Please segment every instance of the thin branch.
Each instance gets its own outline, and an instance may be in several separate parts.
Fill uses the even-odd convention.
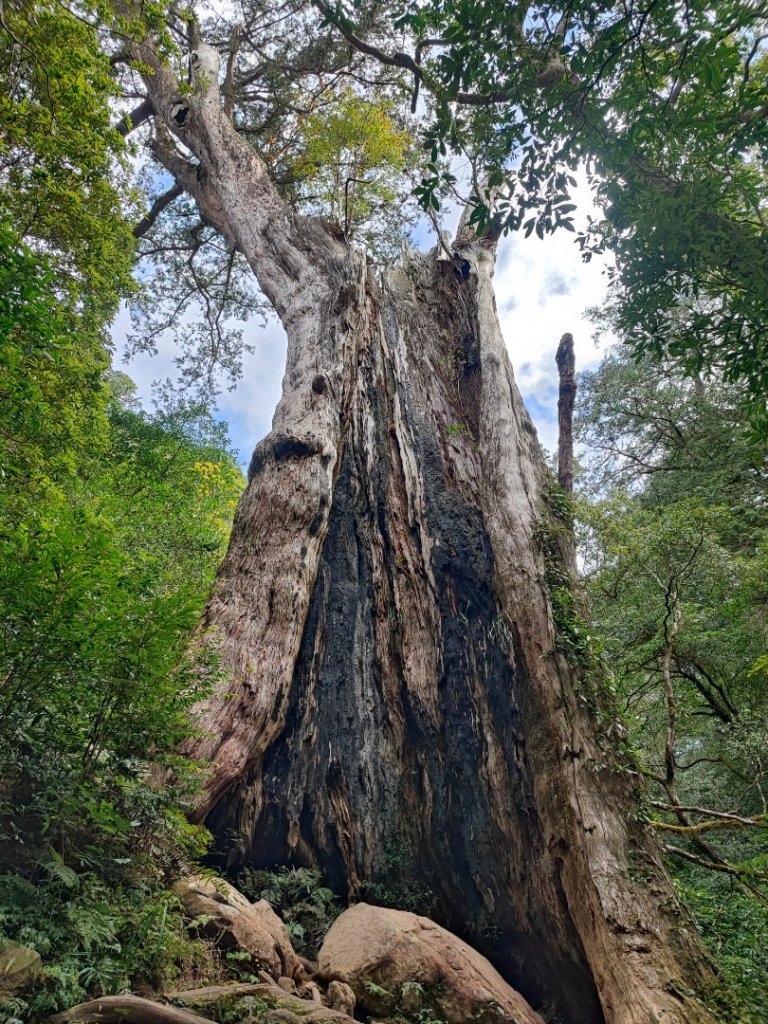
[[[768,899],[765,894],[744,880],[745,870],[724,862],[713,862],[697,856],[674,845],[662,844],[662,850],[672,856],[676,856],[708,869],[725,873],[737,878],[740,882],[748,887],[755,895],[764,900]]]
[[[766,827],[765,815],[752,818],[743,817],[731,812],[723,812],[695,806],[676,805],[657,801],[649,801],[650,805],[658,809],[671,812],[681,811],[685,813],[693,813],[721,819],[746,826]]]
[[[177,198],[183,194],[184,190],[180,184],[175,183],[172,187],[156,199],[148,212],[137,225],[133,228],[133,234],[135,238],[141,238],[149,231],[154,224],[161,213]]]
[[[233,28],[230,38],[229,50],[224,80],[222,85],[223,107],[225,113],[231,122],[233,116],[235,97],[234,72],[237,56],[244,30],[244,25],[240,23]]]

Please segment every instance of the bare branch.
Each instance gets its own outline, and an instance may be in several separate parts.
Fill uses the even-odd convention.
[[[51,1018],[57,1024],[63,1024],[70,1021],[78,1021],[84,1024],[210,1024],[209,1019],[200,1017],[189,1010],[168,1006],[132,995],[108,996],[78,1005]]]
[[[556,354],[556,360],[559,376],[558,420],[559,424],[558,459],[558,483],[569,494],[573,494],[574,476],[573,426],[573,415],[576,392],[574,341],[572,334],[566,332],[561,338]]]
[[[649,801],[652,807],[666,811],[690,813],[703,815],[732,822],[736,824],[752,827],[765,827],[767,823],[764,815],[753,817],[744,817],[731,812],[725,812],[694,806],[677,805],[658,801]]]
[[[139,238],[143,237],[152,227],[160,214],[177,198],[184,193],[184,189],[180,184],[176,183],[168,190],[156,199],[148,212],[134,228],[133,233],[134,237]]]

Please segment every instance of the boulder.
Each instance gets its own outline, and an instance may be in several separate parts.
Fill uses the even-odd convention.
[[[16,943],[6,942],[0,952],[0,1000],[16,992],[21,991],[30,986],[37,978],[41,972],[42,966],[40,955],[33,949]]]
[[[351,986],[342,981],[334,980],[329,983],[327,997],[328,1005],[333,1009],[343,1013],[350,1017],[354,1017],[356,1002],[355,994]]]
[[[502,1024],[543,1024],[542,1018],[533,1010],[518,992],[508,985],[487,959],[457,937],[428,919],[414,914],[360,903],[348,909],[335,921],[326,937],[319,954],[320,975],[347,982],[355,993],[358,1007],[369,1014],[388,1016],[406,1010],[412,1014],[420,1006],[435,1011],[448,1024]]]
[[[221,878],[193,875],[181,879],[174,888],[186,915],[194,921],[200,921],[198,928],[207,934],[218,936],[225,945],[236,945],[251,954],[257,967],[264,969],[272,978],[302,976],[303,969],[291,943],[286,927],[264,899],[254,904],[228,882]]]

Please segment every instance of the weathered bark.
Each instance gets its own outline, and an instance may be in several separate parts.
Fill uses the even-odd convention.
[[[67,1024],[67,1022],[80,1022],[80,1024],[213,1024],[210,1020],[187,1010],[169,1006],[129,994],[115,996],[107,996],[77,1005],[53,1017],[52,1024]]]
[[[455,242],[455,262],[413,254],[378,277],[364,259],[282,209],[259,161],[230,127],[213,88],[197,88],[184,138],[202,164],[189,183],[205,212],[244,252],[286,324],[289,360],[272,433],[256,448],[224,565],[205,617],[219,645],[227,680],[202,708],[203,735],[191,752],[212,762],[212,780],[200,812],[233,863],[315,865],[353,898],[369,880],[392,876],[392,846],[400,848],[400,873],[429,885],[436,901],[433,916],[485,953],[537,1009],[552,1006],[566,1024],[710,1024],[714,1019],[694,996],[714,980],[688,919],[679,905],[650,832],[636,817],[639,784],[615,754],[610,709],[596,681],[584,678],[560,653],[546,584],[547,514],[542,492],[546,472],[536,435],[517,390],[497,320],[492,285],[494,244],[466,232]],[[168,96],[160,74],[146,79],[155,109],[167,120]],[[166,147],[163,155],[172,170],[177,157]]]

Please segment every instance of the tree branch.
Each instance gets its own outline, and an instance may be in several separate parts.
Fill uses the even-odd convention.
[[[177,198],[183,194],[184,188],[176,182],[172,187],[156,199],[147,213],[137,225],[133,228],[133,234],[135,238],[141,238],[150,230],[161,213]]]
[[[658,809],[675,813],[679,811],[686,813],[694,813],[728,821],[741,825],[753,827],[765,827],[766,823],[765,816],[751,817],[743,817],[734,813],[717,811],[701,807],[672,804],[659,801],[649,801],[650,805]]]
[[[119,122],[115,125],[115,129],[121,136],[125,137],[155,114],[153,104],[149,98],[146,98],[131,111],[123,116]]]
[[[76,1021],[82,1024],[211,1024],[210,1019],[202,1017],[188,1010],[169,1006],[133,995],[121,995],[119,996],[107,996],[77,1005],[51,1018],[52,1024],[66,1024],[71,1021]]]
[[[662,850],[669,855],[676,856],[689,861],[707,869],[729,874],[737,878],[751,890],[755,895],[764,900],[768,898],[765,894],[750,884],[744,881],[745,870],[725,862],[713,862],[697,856],[674,845],[662,844]]]

